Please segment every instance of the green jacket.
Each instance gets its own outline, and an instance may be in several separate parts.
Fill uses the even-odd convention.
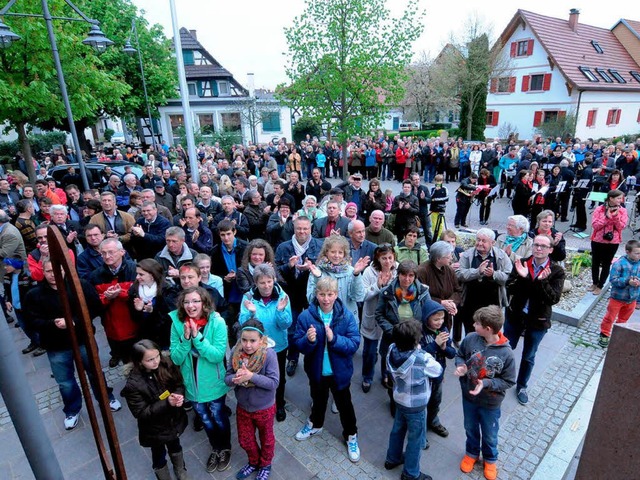
[[[179,320],[177,309],[168,314],[172,320],[170,349],[172,361],[180,368],[184,381],[187,400],[202,403],[218,399],[226,394],[229,389],[224,382],[226,370],[224,360],[227,347],[227,328],[225,322],[217,312],[212,312],[203,331],[199,332],[197,337],[188,340],[184,339],[184,331],[183,322]],[[197,376],[194,372],[194,363],[197,359]]]
[[[419,265],[425,262],[429,259],[429,255],[426,246],[422,244],[416,243],[412,250],[405,246],[404,241],[402,241],[395,248],[397,259],[398,264],[404,260],[412,260]]]

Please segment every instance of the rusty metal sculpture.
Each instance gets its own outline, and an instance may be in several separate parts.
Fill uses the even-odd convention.
[[[47,229],[47,238],[51,260],[57,285],[65,285],[65,279],[72,296],[70,300],[67,288],[58,288],[63,307],[67,330],[70,334],[73,350],[74,361],[77,369],[82,391],[103,470],[106,479],[115,480],[126,480],[127,478],[116,430],[109,403],[105,378],[102,373],[97,346],[94,336],[89,334],[93,331],[92,323],[80,281],[76,271],[70,260],[66,243],[60,232],[57,228],[50,226]],[[113,469],[106,451],[104,441],[92,399],[90,386],[82,360],[73,321],[75,312],[75,318],[84,323],[85,330],[88,334],[86,340],[86,348],[91,371],[95,377],[98,388],[98,402],[105,428],[105,433],[109,446]]]

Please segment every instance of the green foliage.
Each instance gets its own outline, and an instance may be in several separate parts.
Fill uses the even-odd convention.
[[[113,136],[115,132],[114,130],[110,128],[106,128],[104,131],[104,137],[107,142],[110,142],[112,137]]]
[[[564,138],[572,138],[575,136],[575,132],[577,121],[577,117],[574,111],[570,111],[565,116],[561,117],[554,121],[546,122],[541,123],[536,129],[539,134],[544,138],[552,137],[553,138],[559,137]]]
[[[312,137],[316,136],[319,137],[322,135],[322,128],[320,124],[315,119],[308,117],[304,116],[297,120],[293,128],[293,140],[297,142],[305,139],[307,134],[308,134]]]
[[[34,152],[52,151],[54,145],[61,145],[65,144],[67,137],[66,133],[62,132],[48,132],[41,134],[32,134],[28,136],[29,142]],[[6,142],[0,142],[0,156],[8,156],[12,158],[20,151],[22,150],[18,140]]]
[[[440,136],[440,132],[444,129],[440,128],[438,129],[422,130],[418,131],[398,132],[403,138],[404,136],[425,139],[434,138]],[[449,138],[457,138],[460,130],[456,128],[445,129],[449,132]]]
[[[592,263],[592,256],[590,251],[589,251],[576,254],[570,258],[570,262],[572,266],[571,271],[572,277],[578,276],[582,269],[591,267]]]
[[[467,45],[467,56],[462,69],[465,76],[461,78],[461,94],[460,129],[464,137],[468,140],[483,138],[486,124],[486,108],[487,86],[491,70],[489,43],[487,35],[483,34],[470,41]]]
[[[221,147],[228,155],[231,150],[232,145],[242,143],[242,136],[241,132],[217,132],[210,136],[209,143],[213,145],[217,141]]]
[[[366,134],[382,124],[390,105],[399,105],[403,98],[406,69],[412,55],[411,47],[424,28],[424,12],[419,5],[419,0],[408,0],[403,18],[392,18],[384,0],[306,0],[304,13],[292,20],[291,27],[285,29],[288,48],[287,74],[290,80],[289,86],[280,85],[277,90],[280,101],[293,107],[299,107],[308,115],[327,127],[343,145],[343,155],[346,156],[346,142],[350,137]]]

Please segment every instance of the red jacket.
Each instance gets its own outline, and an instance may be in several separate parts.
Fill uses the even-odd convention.
[[[396,151],[396,163],[399,164],[405,164],[406,162],[407,154],[406,149],[398,147]]]
[[[120,341],[128,340],[137,337],[139,329],[139,325],[133,320],[129,310],[128,293],[130,288],[136,277],[136,263],[130,260],[128,261],[123,259],[123,263],[119,271],[114,275],[106,265],[102,265],[99,269],[94,271],[90,277],[90,282],[96,289],[101,302],[105,308],[104,315],[102,321],[107,338],[111,340]],[[120,284],[121,290],[119,296],[110,300],[106,298],[105,291],[110,287],[117,284]]]

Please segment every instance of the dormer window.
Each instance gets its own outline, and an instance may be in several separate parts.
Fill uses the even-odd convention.
[[[579,69],[586,78],[591,82],[599,82],[599,80],[591,70],[590,68],[581,66],[580,65]]]
[[[601,68],[596,68],[596,72],[601,76],[606,83],[613,83],[613,80],[605,70]]]
[[[597,41],[593,40],[592,39],[591,44],[595,50],[598,54],[603,54],[604,52],[602,48]]]
[[[631,76],[639,83],[640,83],[640,72],[634,71],[630,71]]]
[[[625,79],[619,74],[617,70],[613,69],[609,69],[608,71],[611,76],[619,83],[627,83]]]

